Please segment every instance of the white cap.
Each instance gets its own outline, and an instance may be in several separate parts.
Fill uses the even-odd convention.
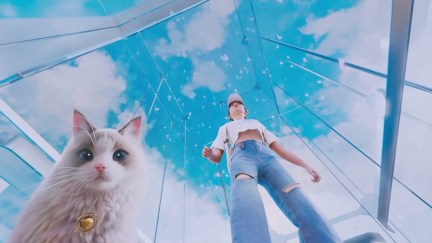
[[[236,101],[241,102],[243,105],[243,101],[239,94],[235,93],[231,93],[233,94],[229,95],[228,100],[228,109],[232,103]]]

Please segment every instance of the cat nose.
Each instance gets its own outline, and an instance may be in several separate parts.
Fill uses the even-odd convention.
[[[106,166],[100,163],[98,164],[97,164],[94,166],[97,171],[99,172],[103,172],[105,170]]]

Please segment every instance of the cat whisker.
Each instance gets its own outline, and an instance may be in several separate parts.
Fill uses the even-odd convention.
[[[58,166],[55,168],[59,168],[70,169],[77,169],[77,167],[63,166]]]
[[[52,173],[51,176],[44,178],[46,179],[50,179],[55,178],[59,176],[69,175],[73,175],[77,170],[78,169],[60,169],[62,170],[58,170],[54,172],[53,171],[53,175]]]
[[[27,194],[28,192],[29,191],[34,189],[38,187],[41,183],[41,182],[37,183],[36,183],[29,186],[21,189],[20,192],[23,192]]]
[[[69,182],[63,185],[55,187],[54,189],[53,187],[54,192],[59,195],[63,195],[61,194],[66,191],[73,190],[74,187],[76,186],[77,182],[73,181],[71,182]]]
[[[57,183],[44,188],[39,191],[40,192],[44,191],[48,189],[57,187],[62,185],[59,184],[69,184],[66,182],[62,181]],[[25,202],[29,200],[31,196],[29,195],[27,195],[27,196],[21,199],[22,200],[17,200],[16,203],[20,203]],[[40,185],[42,183],[37,183],[39,184],[34,184],[29,187],[25,188],[22,190],[19,191],[24,192],[25,192],[30,189],[34,187],[36,187]],[[0,218],[2,218],[1,216]]]
[[[91,129],[93,130],[91,134],[85,127],[79,126],[75,126],[79,128],[88,135],[94,147],[96,138],[94,136],[94,130],[93,128]],[[93,138],[92,136],[93,133]]]
[[[50,181],[61,180],[62,178],[66,178],[71,175],[69,174],[71,173],[67,173],[61,172],[60,174],[54,177],[49,177],[45,178],[45,180]],[[22,192],[26,193],[31,190],[32,190],[41,185],[42,182],[38,182],[40,183],[36,183],[22,189],[19,191]],[[59,181],[58,183],[51,185],[47,188],[50,188],[56,185],[62,181]]]
[[[73,169],[60,169],[62,170],[58,170],[54,172],[53,173],[50,177],[46,177],[45,179],[50,179],[48,178],[53,177],[65,175],[72,175],[79,170]]]
[[[66,171],[75,170],[79,169],[75,167],[56,167],[56,169],[61,169],[61,172]]]
[[[70,183],[67,183],[65,187],[60,190],[55,191],[54,190],[55,194],[60,195],[65,191],[71,190],[72,189],[77,186],[78,183],[79,185],[79,182],[74,181]]]
[[[96,132],[95,131],[95,129],[91,124],[91,123],[86,117],[81,115],[82,118],[86,121],[87,121],[87,122],[90,126],[91,130],[92,128],[92,133]]]
[[[76,127],[80,128],[80,130],[84,132],[89,136],[91,141],[92,141],[93,144],[95,144],[95,140],[96,140],[93,134],[93,137],[90,135],[94,133],[94,129],[92,127],[92,132],[91,132],[84,127],[79,125],[74,125],[74,127]]]
[[[92,130],[92,134],[94,134],[95,130],[94,126],[91,124],[91,123],[85,116],[81,115],[80,115],[82,119],[84,119],[87,123],[91,129]]]
[[[75,195],[78,195],[83,187],[86,186],[84,189],[84,191],[86,191],[88,187],[88,186],[90,183],[86,181],[87,182],[80,182],[79,185],[81,185],[78,190],[77,190]]]
[[[95,179],[92,180],[87,182],[85,187],[84,190],[85,191],[86,191],[89,185],[94,182]]]
[[[48,178],[45,180],[50,181],[56,181],[66,179],[72,176],[69,172],[68,174],[63,174],[57,175],[54,177]]]
[[[64,173],[57,173],[54,175],[50,177],[47,177],[46,180],[52,180],[59,177],[72,176],[74,175],[76,171],[68,171]]]
[[[47,186],[40,190],[42,191],[53,188],[58,188],[63,186],[64,185],[69,185],[74,183],[74,181],[72,181],[65,179],[67,180],[61,180],[52,184],[51,184]]]
[[[74,171],[77,171],[77,169],[66,169],[60,168],[60,170],[58,170],[54,172],[53,172],[52,176],[54,176],[54,174],[73,174]]]
[[[58,182],[53,184],[40,189],[39,193],[40,192],[41,192],[45,191],[49,189],[54,189],[59,187],[60,186],[69,184],[67,182],[61,181],[62,182]]]
[[[61,159],[52,166],[49,174],[41,184],[39,179],[20,188],[28,187],[25,191],[33,190],[38,187],[29,201],[29,193],[24,193],[10,204],[4,206],[8,206],[7,212],[20,210],[26,201],[26,205],[11,234],[12,242],[52,242],[56,241],[73,242],[85,242],[91,239],[101,239],[115,236],[115,242],[119,241],[130,242],[136,239],[134,232],[135,228],[130,216],[138,213],[129,211],[135,208],[134,196],[139,189],[142,177],[141,173],[144,168],[138,167],[132,170],[130,175],[127,167],[129,162],[132,166],[143,158],[143,151],[138,148],[129,150],[134,144],[133,137],[125,135],[117,130],[109,128],[100,130],[93,126],[84,115],[74,110],[72,134],[77,136],[75,140],[71,137],[71,147],[63,151]],[[85,234],[76,233],[76,221],[82,210],[90,210],[97,213],[104,211],[103,217],[108,219],[115,218],[119,224],[114,224],[107,220],[100,220],[96,229]],[[129,151],[134,156],[130,156],[127,163],[119,163],[120,166],[109,166],[114,155],[112,149]],[[84,148],[90,149],[96,165],[78,161],[76,149]],[[137,119],[126,124],[121,130],[129,132],[141,131],[141,124],[137,124]],[[36,172],[36,170],[24,170],[22,177]],[[96,172],[101,170],[99,162],[105,166],[102,174]],[[6,216],[2,210],[0,210],[1,217]],[[121,202],[124,207],[117,207]],[[105,228],[111,232],[105,232]],[[104,158],[108,158],[106,162]]]
[[[52,173],[58,174],[62,174],[69,173],[76,171],[78,169],[73,168],[75,169],[71,168],[58,168],[62,170],[57,170]]]

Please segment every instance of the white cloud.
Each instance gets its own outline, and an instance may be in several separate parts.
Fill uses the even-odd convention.
[[[207,4],[203,5],[201,10],[188,19],[184,25],[182,30],[178,29],[177,23],[173,20],[167,24],[169,40],[162,38],[158,40],[158,43],[155,48],[157,54],[163,58],[166,59],[172,56],[181,56],[186,57],[195,51],[199,51],[208,52],[221,47],[227,34],[226,28],[229,23],[228,15],[234,11],[234,7],[232,1],[226,0],[221,0],[219,1],[211,1]]]
[[[194,98],[196,94],[195,94],[194,90],[200,87],[208,87],[211,91],[216,92],[220,91],[224,89],[224,83],[226,79],[225,73],[213,62],[205,61],[207,62],[202,62],[198,59],[194,59],[194,65],[195,69],[192,78],[192,82],[185,85],[182,89],[182,93],[186,96],[190,98]]]
[[[350,93],[343,88],[334,86],[324,82],[323,88],[312,96],[310,100],[321,100],[314,108],[319,111],[319,115],[334,117],[342,115],[345,119],[337,124],[333,125],[334,129],[346,137],[358,147],[365,152],[376,161],[380,161],[383,129],[385,102],[385,98],[383,93],[377,90],[373,91],[380,84],[367,86],[367,84],[357,88],[372,92],[365,98],[361,97],[355,94]],[[358,81],[354,81],[353,84],[362,83]],[[326,121],[331,124],[333,122]]]
[[[17,11],[16,7],[10,4],[0,4],[0,14],[5,16],[8,17],[15,17],[17,15]]]
[[[116,73],[116,66],[112,59],[105,53],[96,51],[81,57],[75,60],[75,65],[63,64],[5,87],[0,90],[0,93],[5,101],[16,110],[24,117],[31,117],[28,121],[40,134],[48,134],[57,138],[62,135],[69,134],[71,130],[72,112],[74,108],[78,109],[88,117],[96,126],[101,127],[106,126],[106,118],[107,112],[111,110],[118,111],[118,108],[124,101],[121,94],[126,89],[126,81]]]
[[[373,29],[370,29],[370,21],[376,20],[376,16],[390,20],[390,16],[377,13],[378,10],[383,9],[384,5],[378,5],[381,1],[365,1],[351,9],[332,13],[320,19],[309,19],[308,24],[303,28],[304,34],[312,34],[319,38],[326,37],[316,49],[331,55],[340,51],[353,60],[355,64],[359,64],[356,60],[361,59],[370,64],[379,65],[381,70],[386,67],[381,63],[386,62],[387,51],[385,47],[380,51],[373,48],[382,45],[378,36],[388,36],[388,23],[375,25]],[[331,113],[336,110],[330,110],[336,108],[347,116],[348,120],[334,127],[339,131],[343,131],[344,135],[356,138],[356,145],[368,151],[373,151],[374,158],[380,159],[382,129],[385,101],[381,90],[385,89],[385,80],[378,79],[371,81],[375,77],[363,75],[358,72],[350,71],[346,69],[339,78],[341,82],[361,91],[367,95],[366,99],[354,99],[355,95],[342,95],[346,92],[341,92],[341,88],[326,86],[314,95],[324,97],[319,104]],[[430,66],[432,62],[425,51],[432,48],[424,41],[432,38],[432,29],[427,27],[432,26],[432,18],[426,14],[432,11],[432,4],[425,2],[418,2],[423,6],[417,6],[412,29],[414,38],[410,42],[410,55],[409,64],[412,81],[431,80],[431,69],[424,66]],[[432,122],[432,114],[430,95],[406,87],[404,94],[404,103],[403,110],[425,121]],[[397,152],[399,156],[407,156],[412,153],[413,149],[404,142],[411,141],[409,132],[401,132],[399,139],[403,145],[398,147],[405,150]],[[404,127],[407,131],[419,131],[419,124],[411,123],[412,128]],[[352,17],[359,15],[366,15],[371,17],[366,19]],[[375,140],[361,134],[376,134]],[[382,50],[386,53],[377,55]],[[347,41],[351,45],[343,45]],[[356,32],[348,31],[355,28]],[[359,53],[363,53],[359,59]]]
[[[167,25],[169,40],[162,38],[158,40],[155,49],[156,53],[164,59],[167,59],[172,56],[181,56],[186,58],[192,56],[195,70],[194,70],[192,82],[188,84],[183,88],[182,92],[191,99],[195,96],[194,89],[201,87],[207,87],[213,91],[220,91],[225,81],[225,75],[222,70],[213,63],[199,60],[193,53],[202,52],[206,53],[214,50],[220,48],[223,44],[227,34],[226,30],[229,23],[228,15],[232,13],[235,9],[232,1],[228,0],[220,0],[216,1],[211,1],[206,4],[202,5],[201,11],[197,12],[190,18],[187,21],[180,30],[175,20],[169,22]],[[203,76],[207,70],[210,73]]]
[[[388,38],[390,25],[389,1],[362,1],[351,9],[346,9],[331,13],[324,17],[317,19],[310,17],[305,26],[301,28],[302,33],[312,35],[317,39],[323,39],[315,50],[320,53],[331,55],[342,53],[346,61],[371,68],[380,71],[386,71],[388,50],[386,46],[381,43]],[[319,107],[321,115],[341,114],[345,117],[344,121],[333,126],[336,130],[340,132],[376,161],[380,161],[382,139],[385,102],[383,91],[385,87],[385,80],[352,69],[344,68],[337,81],[365,94],[364,98],[342,88],[324,81],[323,88],[312,96],[311,100],[320,99]],[[370,16],[367,18],[361,18],[355,16]]]
[[[383,40],[387,40],[390,32],[390,21],[391,1],[360,1],[358,5],[350,9],[345,9],[334,12],[322,18],[317,18],[310,16],[307,20],[307,24],[300,29],[303,34],[308,35],[313,35],[316,41],[324,37],[324,39],[315,50],[320,53],[330,55],[337,53],[344,53],[347,61],[382,72],[386,72],[388,52],[387,46],[381,44]],[[373,62],[370,58],[373,57]]]
[[[355,236],[368,231],[373,232],[381,232],[380,227],[373,223],[358,226],[353,216],[361,216],[366,214],[349,192],[340,184],[332,174],[298,137],[288,129],[282,128],[286,135],[280,137],[280,144],[301,158],[320,173],[322,180],[318,183],[313,183],[309,174],[302,168],[280,159],[281,163],[294,179],[302,185],[302,190],[312,203],[320,210],[324,217],[333,222],[338,234],[345,239]],[[285,216],[279,209],[267,192],[261,186],[259,189],[263,200],[270,229],[281,235],[287,235],[296,234],[297,229]],[[378,178],[376,174],[363,174],[359,171],[364,171],[359,164],[347,162],[354,156],[347,152],[342,159],[346,165],[342,167],[350,173],[359,173],[357,179],[363,177],[364,186],[372,187],[372,191],[377,187],[374,178]],[[322,148],[325,151],[330,151],[334,149],[330,143],[329,146]],[[322,141],[328,143],[331,138]],[[311,143],[307,145],[314,147]],[[323,143],[315,140],[319,144]],[[340,152],[334,151],[338,154]]]
[[[97,51],[76,59],[72,65],[63,64],[8,86],[3,87],[0,91],[1,96],[24,117],[30,114],[29,122],[39,133],[46,133],[57,138],[70,133],[73,107],[79,109],[98,127],[106,126],[107,111],[113,110],[122,124],[127,121],[134,115],[131,109],[121,112],[120,107],[125,101],[122,95],[126,87],[126,81],[121,77],[117,75],[117,65],[106,53]],[[224,242],[230,242],[230,233],[228,218],[222,214],[221,206],[212,199],[212,194],[210,189],[203,194],[198,194],[193,187],[187,186],[184,194],[184,181],[179,174],[174,173],[174,167],[169,160],[165,180],[158,239],[159,242],[175,242],[185,233],[186,241],[191,242],[204,242],[214,240]],[[147,190],[140,221],[140,228],[149,238],[153,238],[156,224],[157,212],[159,204],[160,186],[162,182],[164,159],[161,151],[144,146],[146,158],[143,158],[148,165],[149,186],[142,191]],[[146,124],[143,132],[145,137],[149,129],[152,129],[152,124]],[[183,200],[185,200],[187,213],[185,222],[183,218],[184,207]],[[142,110],[138,110],[138,114],[145,116]],[[185,231],[182,226],[186,222]],[[137,105],[137,100],[133,107]]]
[[[382,129],[380,129],[379,122],[382,122],[383,112],[382,106],[383,98],[378,99],[381,109],[377,112],[371,112],[374,105],[368,106],[367,100],[347,91],[341,87],[324,81],[322,89],[312,95],[311,100],[317,99],[321,100],[316,108],[321,116],[326,115],[333,115],[341,114],[346,117],[345,121],[335,124],[333,127],[351,140],[359,147],[364,150],[374,151],[374,159],[379,159],[380,147],[382,133]],[[364,4],[351,9],[336,12],[320,19],[309,19],[307,25],[302,28],[303,33],[308,34],[313,34],[316,39],[327,36],[316,49],[319,52],[331,55],[340,51],[348,56],[355,57],[357,52],[362,51],[369,54],[364,54],[370,63],[370,49],[367,46],[370,41],[363,43],[350,38],[350,36],[356,37],[370,34],[375,35],[380,35],[380,32],[376,33],[369,29],[365,34],[364,28],[361,28],[358,18],[352,17],[364,12],[368,9]],[[348,168],[353,165],[349,161],[353,161],[355,156],[349,154],[353,151],[345,151],[342,147],[338,147],[334,142],[341,139],[336,135],[332,133],[331,134],[319,137],[313,140],[318,144],[325,146],[321,148],[330,155],[338,154],[338,161],[348,161],[344,163],[347,167],[341,169],[353,170]],[[339,78],[341,83],[344,83],[366,94],[376,92],[380,85],[369,82],[364,82],[359,78],[360,73],[345,70]],[[352,32],[353,26],[359,27],[357,32]],[[368,135],[376,135],[373,137]]]
[[[229,219],[221,213],[221,205],[208,197],[212,196],[210,189],[205,193],[200,195],[192,188],[187,185],[184,191],[184,185],[185,181],[180,178],[182,176],[172,172],[175,170],[171,162],[168,161],[163,188],[163,195],[160,211],[158,227],[157,242],[176,242],[184,236],[186,242],[230,242],[230,236]],[[160,151],[146,147],[146,162],[149,164],[150,186],[149,192],[147,193],[140,219],[140,229],[153,239],[156,227],[163,174],[164,164],[165,160]]]
[[[432,86],[432,69],[430,68],[432,65],[432,60],[430,57],[432,53],[432,46],[429,44],[432,43],[432,1],[417,1],[414,5],[414,16],[412,22],[412,32],[410,36],[410,40],[408,60],[406,75],[407,80],[421,84],[431,88]]]
[[[396,157],[396,161],[395,176],[411,188],[421,197],[425,200],[430,203],[432,202],[432,192],[430,188],[432,184],[432,152],[429,147],[432,143],[432,129],[421,127],[414,121],[410,119],[403,118],[400,123],[400,127],[398,143],[398,149]]]
[[[346,61],[385,73],[387,72],[388,45],[388,39],[390,28],[390,1],[363,1],[351,9],[331,13],[323,18],[316,19],[311,16],[308,20],[307,25],[302,28],[302,33],[312,35],[317,39],[323,40],[314,50],[327,55],[337,55],[342,53]],[[347,94],[339,87],[326,86],[314,95],[326,97],[320,101],[320,105],[330,113],[336,110],[346,118],[344,122],[334,125],[335,129],[339,131],[379,163],[381,159],[384,107],[385,101],[382,92],[385,88],[385,80],[379,80],[370,75],[362,75],[345,68],[338,80],[366,94],[366,99],[355,98],[355,94]],[[395,175],[423,198],[430,201],[432,195],[425,185],[430,185],[432,152],[422,145],[432,142],[427,134],[431,134],[430,129],[405,117],[402,117],[398,140],[398,146],[396,160]],[[426,13],[432,13],[432,4],[427,1],[419,1],[418,9],[414,11],[414,18],[410,43],[407,76],[408,80],[428,85],[432,84],[432,72],[430,68],[432,64],[429,53],[432,47],[428,44],[432,38],[432,18]],[[336,144],[332,145],[334,135],[318,138],[314,141],[323,145],[322,149],[344,164],[344,172],[348,174],[361,175],[365,177],[355,179],[359,187],[367,191],[373,192],[377,190],[379,175],[367,173],[364,166],[357,163],[365,159],[343,149]],[[432,112],[429,94],[405,88],[403,100],[403,110],[421,120],[432,123]],[[411,222],[424,220],[417,218],[413,215],[425,215],[425,210],[418,207],[409,207],[416,210],[409,212],[405,212],[398,216]],[[415,235],[421,231],[425,238],[427,229],[420,224],[414,224],[416,231],[397,225],[406,235]],[[398,200],[398,194],[406,192],[393,189],[394,200]],[[406,205],[402,207],[392,209],[401,213]],[[395,215],[390,215],[390,219],[396,220]],[[399,201],[391,205],[400,205]],[[404,188],[394,185],[399,190]]]

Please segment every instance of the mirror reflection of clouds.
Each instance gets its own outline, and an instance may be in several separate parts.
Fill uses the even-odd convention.
[[[405,236],[387,232],[372,218],[376,216],[385,104],[386,79],[348,66],[352,64],[386,75],[387,69],[392,1],[305,2],[301,1],[258,1],[250,5],[249,1],[207,1],[207,2],[134,34],[31,76],[0,88],[0,97],[58,151],[62,151],[69,136],[73,108],[79,109],[100,127],[107,126],[115,127],[137,114],[144,115],[146,124],[144,142],[152,172],[148,201],[144,206],[140,228],[149,239],[163,242],[184,237],[185,242],[229,241],[229,223],[222,184],[229,186],[228,171],[223,163],[220,170],[200,157],[201,148],[215,137],[218,127],[227,121],[225,100],[230,92],[239,92],[243,96],[251,118],[260,120],[281,138],[281,143],[319,169],[325,179],[318,185],[312,185],[303,171],[288,165],[287,169],[304,185],[304,190],[331,221],[344,239],[369,231],[378,231],[389,240],[408,238],[413,241],[432,238],[423,226],[430,214],[432,155],[426,144],[431,144],[432,102],[430,93],[409,87],[405,87],[395,171],[396,183],[390,219]],[[22,6],[11,1],[0,3],[0,20],[43,21],[59,18],[70,26],[67,18],[77,18],[76,26],[84,26],[83,18],[93,18],[119,14],[132,7],[138,8],[153,1],[66,1],[48,4],[32,0]],[[432,4],[427,1],[417,1],[415,5],[407,68],[407,80],[425,87],[432,87],[429,55],[432,49],[427,43],[432,36],[431,19]],[[296,229],[280,213],[266,192],[262,191],[273,239],[288,241],[296,239]],[[0,122],[2,129],[2,145],[24,136],[4,117]],[[407,195],[412,212],[399,212],[401,195]],[[292,46],[332,58],[334,62],[300,51]],[[15,216],[19,209],[11,210],[5,205],[1,215]],[[21,65],[21,59],[11,56],[10,70]],[[9,54],[23,52],[10,46],[1,47]],[[411,229],[403,219],[416,220],[417,229]],[[427,203],[422,204],[406,190],[406,186]],[[28,192],[13,199],[22,202],[29,196]],[[1,196],[8,190],[7,181],[3,179]],[[0,67],[0,73],[8,73]]]

